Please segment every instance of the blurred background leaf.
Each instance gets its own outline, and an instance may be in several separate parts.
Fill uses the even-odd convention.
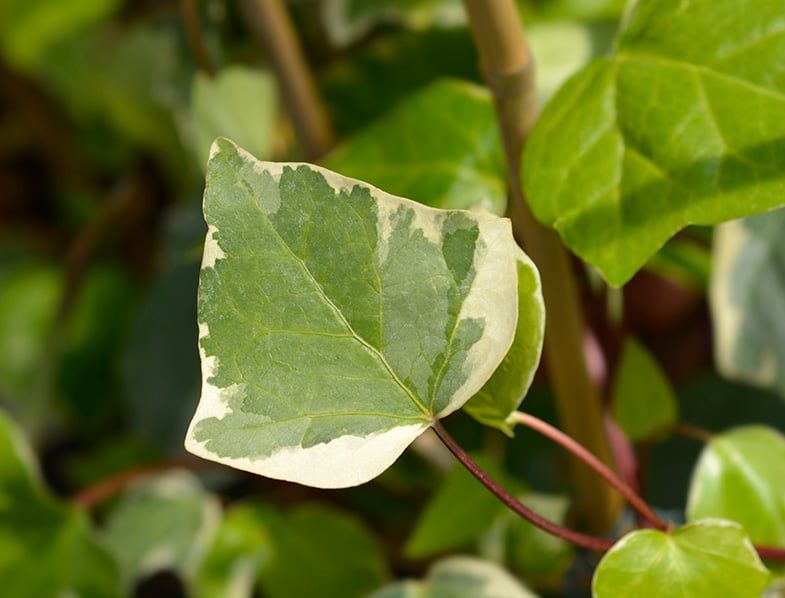
[[[40,596],[57,589],[83,595],[118,596],[121,561],[127,586],[139,595],[287,595],[288,587],[308,595],[366,595],[397,579],[410,579],[390,595],[439,594],[468,567],[483,582],[500,577],[528,595],[500,566],[542,593],[582,595],[591,566],[568,548],[536,533],[511,515],[459,467],[445,474],[440,445],[409,451],[378,480],[361,487],[326,493],[182,461],[182,439],[200,391],[195,298],[204,228],[200,207],[203,158],[213,135],[231,135],[267,160],[302,160],[268,63],[235,3],[207,0],[194,3],[213,80],[194,60],[179,1],[4,0],[0,5],[0,404],[0,574],[4,594]],[[336,168],[417,200],[503,211],[506,186],[491,104],[458,0],[289,0],[288,5],[337,136]],[[588,320],[614,371],[623,336],[633,335],[669,383],[681,422],[716,432],[760,422],[785,431],[785,402],[781,400],[780,214],[772,213],[719,227],[711,255],[712,229],[691,226],[665,245],[620,294],[616,321],[609,316],[603,287],[581,277],[582,294]],[[536,56],[539,100],[547,106],[564,80],[591,59],[608,55],[625,3],[621,0],[521,0],[518,4]],[[449,419],[450,432],[524,501],[558,521],[568,516],[569,464],[561,449],[520,426],[511,440],[458,412]],[[644,496],[678,522],[684,515],[693,471],[704,447],[694,439],[673,435],[654,441],[622,415],[637,443],[638,479]],[[86,507],[76,500],[83,492],[139,470],[151,470],[146,483]],[[538,376],[525,401],[526,411],[557,424],[550,390]],[[158,469],[200,468],[169,497],[151,489],[166,485]],[[425,186],[421,162],[449,158],[449,175]],[[621,371],[631,371],[636,397],[653,388],[648,377],[622,360]],[[194,537],[196,528],[204,530],[193,551],[172,545],[172,536]],[[457,551],[489,559],[481,562],[432,560]],[[716,345],[719,376],[713,361],[713,333],[734,332]],[[108,529],[115,549],[109,552],[95,537]],[[660,423],[672,421],[674,404],[669,404]],[[395,165],[382,175],[372,171],[382,163]],[[713,305],[710,315],[705,294],[710,285]],[[199,518],[206,503],[213,519]],[[138,567],[147,557],[160,566]],[[172,550],[155,556],[155,544]]]

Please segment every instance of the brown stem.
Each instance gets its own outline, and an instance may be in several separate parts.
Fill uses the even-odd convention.
[[[755,548],[761,558],[770,560],[785,561],[785,548],[770,547],[764,546],[757,546],[756,544]]]
[[[436,435],[465,468],[506,506],[531,523],[550,534],[581,547],[600,552],[606,552],[614,546],[615,542],[602,538],[583,534],[557,524],[541,516],[528,508],[490,477],[457,443],[444,428],[438,420],[434,420],[432,426]],[[582,455],[595,462],[592,467],[599,466],[598,473],[627,497],[631,504],[637,508],[643,504],[642,511],[649,511],[648,515],[638,510],[653,523],[658,522],[656,527],[666,533],[670,533],[673,527],[664,524],[634,492],[622,490],[623,483],[615,477],[615,482],[606,478],[599,470],[605,467],[589,453]],[[521,423],[543,433],[571,451],[578,448],[578,452],[586,453],[584,449],[568,438],[566,444],[564,434],[539,419],[520,413],[523,417]],[[785,548],[762,546],[753,546],[761,558],[770,560],[785,561]],[[613,479],[613,474],[606,470]],[[567,444],[574,445],[568,448]]]
[[[693,439],[704,444],[710,442],[713,437],[712,433],[698,426],[682,422],[678,422],[666,430],[666,433],[677,435]]]
[[[74,237],[65,254],[65,279],[56,317],[55,337],[67,319],[78,293],[83,278],[94,255],[103,245],[111,242],[138,261],[151,258],[154,248],[152,241],[154,233],[153,225],[162,204],[164,191],[156,173],[141,163],[115,184],[104,201],[95,211],[92,218]]]
[[[180,0],[180,8],[184,23],[191,52],[200,71],[212,78],[215,72],[206,50],[202,33],[196,0]]]
[[[289,112],[296,135],[308,159],[314,160],[324,155],[333,146],[333,134],[326,114],[309,71],[292,23],[281,0],[240,0],[240,6],[244,13],[248,26],[262,44],[274,70],[281,89],[285,105]]]
[[[188,456],[182,456],[145,466],[125,470],[102,480],[78,492],[72,499],[76,505],[86,510],[92,509],[100,502],[122,491],[142,479],[151,475],[161,473],[169,470],[181,468],[192,469],[205,463]]]
[[[528,207],[521,184],[520,165],[524,144],[538,113],[535,91],[533,62],[514,0],[464,0],[485,78],[493,94],[507,162],[508,181],[511,197],[510,213],[516,237],[540,269],[547,318],[544,351],[560,420],[567,433],[609,466],[612,462],[610,448],[604,433],[601,401],[590,379],[583,351],[584,325],[577,287],[567,253],[557,233],[537,223]],[[622,506],[621,498],[578,459],[572,459],[578,519],[591,530],[604,531],[614,522]]]
[[[587,465],[621,494],[638,513],[654,527],[661,530],[666,530],[666,525],[644,500],[627,484],[620,479],[615,473],[581,445],[561,431],[542,420],[531,415],[515,411],[514,416],[517,422],[538,432],[549,438],[564,448]]]
[[[125,203],[122,196],[118,198],[110,196],[108,200],[96,209],[94,216],[78,233],[72,241],[65,254],[65,278],[56,316],[56,334],[59,334],[59,329],[63,327],[73,305],[83,278],[92,257],[99,245],[117,221],[120,214],[122,214]]]
[[[557,524],[539,515],[524,505],[488,475],[454,440],[437,420],[433,422],[433,429],[444,444],[467,470],[505,505],[519,515],[534,525],[555,536],[582,547],[592,550],[603,552],[609,550],[615,542],[606,539],[585,535]]]

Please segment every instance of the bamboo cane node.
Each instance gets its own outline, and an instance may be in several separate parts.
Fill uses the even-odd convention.
[[[484,69],[485,78],[489,86],[497,97],[503,96],[527,94],[534,91],[534,66],[533,62],[529,62],[520,68],[513,71],[501,72],[488,68]]]

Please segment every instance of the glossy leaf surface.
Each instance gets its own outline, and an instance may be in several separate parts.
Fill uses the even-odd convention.
[[[705,447],[693,473],[687,505],[687,520],[715,517],[732,520],[744,526],[753,542],[763,545],[774,546],[785,546],[785,437],[776,430],[762,426],[748,426],[734,429],[717,436]]]
[[[360,484],[383,472],[432,421],[461,407],[489,379],[512,345],[517,317],[518,263],[534,268],[512,238],[509,221],[490,215],[428,208],[314,166],[260,163],[226,139],[217,141],[209,167],[204,206],[208,229],[200,281],[199,316],[203,379],[202,397],[185,443],[190,452],[248,471],[320,487],[339,487]]]
[[[702,520],[682,527],[669,534],[656,530],[639,530],[626,535],[604,556],[595,573],[592,585],[592,594],[597,598],[615,598],[655,596],[662,598],[691,598],[697,596],[727,596],[756,598],[760,596],[770,576],[758,557],[743,528],[736,523],[719,520]]]
[[[527,35],[534,57],[536,65],[535,73],[537,94],[540,104],[544,105],[570,76],[580,69],[592,58],[606,54],[613,40],[614,28],[607,26],[566,20],[537,22],[526,28]]]
[[[785,11],[780,3],[763,0],[746,1],[742,11],[738,0],[686,0],[681,3],[643,0],[633,5],[618,36],[614,57],[596,60],[570,80],[547,105],[529,140],[523,167],[527,192],[536,217],[559,230],[567,246],[598,269],[613,286],[625,283],[666,240],[687,224],[711,224],[772,209],[785,203],[785,120],[781,118],[785,105],[785,72],[780,57],[785,50]]]

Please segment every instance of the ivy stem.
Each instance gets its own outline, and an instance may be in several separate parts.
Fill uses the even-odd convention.
[[[308,67],[293,25],[282,0],[240,0],[239,4],[244,14],[247,25],[264,48],[267,56],[275,73],[298,140],[307,158],[313,160],[322,157],[332,146],[334,137],[327,115]]]
[[[667,431],[667,433],[690,438],[702,443],[708,443],[713,439],[713,434],[709,431],[697,426],[687,423],[679,422],[672,425]]]
[[[506,506],[529,522],[552,535],[560,538],[579,546],[596,551],[605,552],[613,546],[614,542],[603,538],[583,534],[557,524],[541,516],[528,508],[494,480],[464,451],[448,433],[438,420],[434,420],[432,424],[434,431],[443,443],[465,468]]]
[[[72,499],[73,503],[86,510],[90,510],[102,501],[122,491],[142,479],[155,474],[179,468],[192,469],[203,464],[188,456],[183,456],[144,466],[131,468],[105,478],[75,494]]]
[[[515,236],[540,270],[546,312],[544,358],[552,385],[560,422],[566,432],[609,466],[613,463],[610,445],[604,433],[602,402],[590,378],[583,349],[585,327],[578,289],[569,256],[557,233],[536,221],[527,203],[521,181],[521,158],[526,140],[538,114],[533,60],[514,0],[463,0],[484,76],[493,95],[506,159],[510,204],[509,210]],[[581,524],[596,533],[606,530],[613,524],[622,506],[620,497],[577,459],[570,459],[576,498],[576,515]]]
[[[770,560],[785,561],[785,548],[781,548],[762,546],[757,546],[756,544],[755,548],[761,558]]]
[[[609,468],[583,446],[553,426],[542,420],[531,415],[515,411],[513,415],[514,420],[518,423],[536,431],[554,441],[580,460],[593,470],[609,484],[619,492],[640,515],[654,527],[661,530],[665,530],[667,526],[646,502],[627,484],[623,481]]]

